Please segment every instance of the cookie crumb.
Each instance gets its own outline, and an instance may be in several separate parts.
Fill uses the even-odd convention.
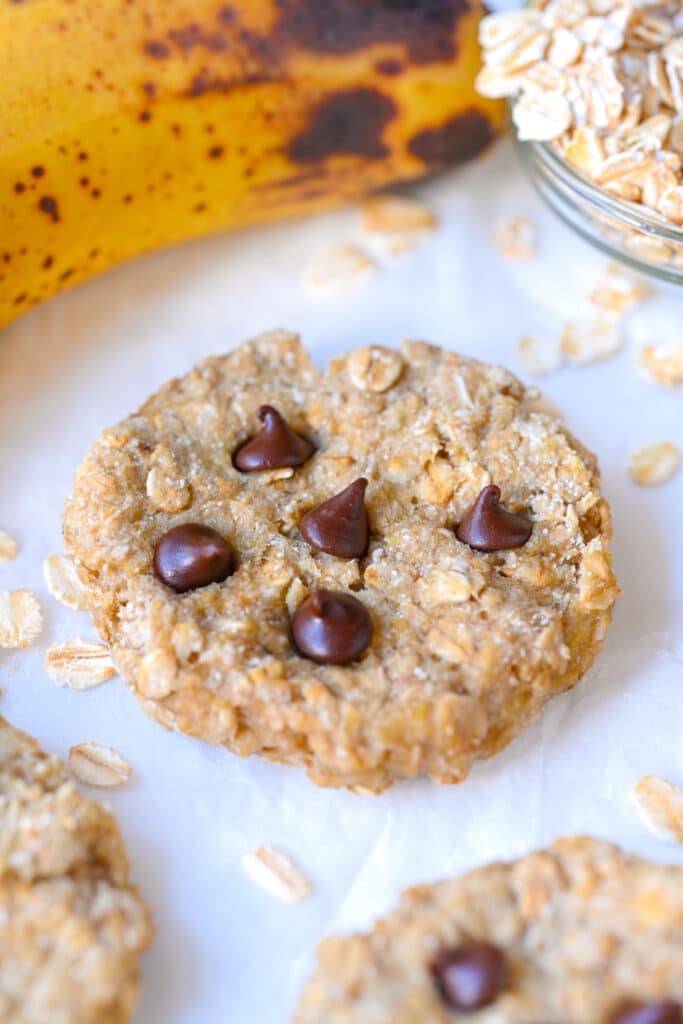
[[[362,249],[353,243],[342,243],[318,254],[309,267],[307,274],[307,282],[311,288],[322,292],[335,293],[344,292],[355,286],[377,269],[377,263]]]
[[[642,486],[655,486],[667,483],[674,475],[680,466],[680,450],[674,443],[666,441],[661,441],[644,445],[631,454],[629,465],[630,474],[634,482]]]
[[[11,591],[0,593],[0,647],[11,648],[26,648],[41,634],[43,627],[43,617],[39,602],[35,594],[28,590],[20,589]]]
[[[517,343],[517,352],[520,364],[524,372],[532,376],[542,376],[558,370],[563,365],[563,358],[559,345],[531,336],[525,336]]]
[[[59,602],[70,609],[80,611],[86,609],[87,605],[85,591],[77,575],[73,564],[66,556],[58,554],[49,555],[44,561],[43,566],[44,576],[49,593]]]
[[[7,531],[0,529],[0,564],[10,561],[16,557],[18,550],[18,545],[16,541]]]
[[[631,791],[634,802],[646,827],[657,837],[668,842],[683,843],[683,789],[667,780],[652,774],[640,778]]]
[[[64,643],[51,645],[45,654],[45,668],[51,679],[59,686],[66,685],[77,691],[87,690],[101,684],[117,673],[108,648],[104,644],[76,639]]]
[[[494,237],[496,246],[500,254],[509,259],[518,260],[528,260],[536,255],[538,246],[536,225],[527,217],[522,215],[515,215],[498,223],[495,228]]]
[[[311,882],[301,869],[283,852],[272,847],[260,846],[253,851],[244,855],[242,862],[245,872],[253,882],[283,901],[288,902],[300,902],[308,898],[312,892]]]
[[[560,347],[562,353],[575,366],[582,367],[608,358],[616,354],[623,346],[623,337],[616,323],[603,317],[567,323],[563,329]]]
[[[68,755],[68,761],[71,772],[78,782],[92,787],[111,788],[120,786],[127,782],[131,775],[130,765],[120,753],[112,747],[95,741],[89,741],[70,747]]]
[[[683,383],[683,342],[669,345],[647,345],[642,347],[637,355],[636,366],[642,376],[650,382],[661,387],[674,387]]]

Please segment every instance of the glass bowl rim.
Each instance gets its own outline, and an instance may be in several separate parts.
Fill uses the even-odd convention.
[[[601,212],[606,213],[637,231],[644,232],[678,245],[683,244],[683,228],[671,224],[660,215],[641,204],[633,203],[611,195],[606,190],[595,184],[569,163],[555,148],[550,142],[545,142],[520,140],[515,132],[513,137],[519,148],[538,155],[548,172],[562,176],[567,182],[583,199]]]

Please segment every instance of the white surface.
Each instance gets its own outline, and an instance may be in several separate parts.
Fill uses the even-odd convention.
[[[0,525],[20,539],[20,556],[0,570],[0,588],[27,587],[39,593],[47,616],[44,637],[30,650],[0,653],[1,712],[61,755],[75,742],[95,739],[116,745],[134,764],[135,781],[110,797],[130,850],[135,875],[153,908],[159,935],[145,963],[143,995],[137,1021],[147,1024],[285,1024],[317,939],[328,930],[362,927],[393,904],[401,887],[461,870],[494,857],[511,857],[562,834],[584,832],[609,837],[645,854],[683,863],[683,853],[648,836],[629,800],[628,788],[643,773],[660,773],[683,784],[683,544],[681,534],[683,475],[660,489],[637,489],[625,467],[630,449],[657,438],[683,441],[683,391],[662,392],[641,380],[633,366],[635,347],[646,341],[681,340],[683,297],[665,293],[630,316],[627,351],[600,366],[557,373],[542,383],[577,435],[600,455],[606,491],[614,510],[616,566],[623,591],[603,655],[576,692],[551,702],[541,720],[493,762],[480,766],[461,787],[440,788],[426,782],[402,785],[374,800],[315,788],[300,771],[237,757],[164,730],[146,718],[118,680],[83,695],[57,689],[42,669],[43,652],[50,641],[95,636],[87,616],[65,610],[46,594],[41,568],[43,556],[60,549],[60,516],[73,472],[99,430],[126,415],[167,378],[265,328],[281,325],[300,329],[319,363],[343,349],[373,342],[393,345],[406,335],[419,336],[517,369],[514,344],[527,331],[556,337],[564,320],[577,314],[606,261],[547,215],[526,185],[507,145],[482,162],[420,191],[436,209],[443,225],[434,239],[414,253],[387,260],[382,270],[357,292],[334,298],[311,297],[301,282],[306,262],[324,246],[358,237],[356,211],[205,241],[122,268],[36,311],[0,335]],[[261,842],[283,847],[312,875],[316,894],[301,906],[281,905],[243,877],[241,855]],[[539,258],[519,265],[500,259],[490,238],[499,216],[522,212],[530,213],[541,229]]]

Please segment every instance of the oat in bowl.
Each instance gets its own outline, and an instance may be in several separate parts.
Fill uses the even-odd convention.
[[[518,145],[532,180],[552,208],[574,229],[598,247],[637,268],[676,283],[683,283],[683,13],[679,1],[656,4],[643,0],[541,0],[522,10],[489,16],[480,26],[485,63],[478,79],[478,90],[486,96],[509,97]]]

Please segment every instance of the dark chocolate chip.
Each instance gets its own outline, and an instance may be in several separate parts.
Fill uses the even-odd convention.
[[[243,472],[248,472],[286,467],[297,467],[304,463],[314,451],[314,444],[293,431],[278,411],[271,406],[263,405],[257,411],[257,415],[263,426],[260,433],[240,447],[234,454],[233,461],[236,468]]]
[[[311,546],[334,556],[345,558],[360,557],[365,554],[368,544],[368,519],[364,501],[364,497],[368,482],[366,478],[359,478],[337,494],[308,512],[301,519],[300,530],[305,539]]]
[[[500,503],[500,489],[494,485],[489,485],[483,489],[457,529],[456,534],[459,540],[477,550],[486,551],[496,551],[523,546],[528,540],[532,531],[532,524],[526,514],[514,512]]]
[[[467,1011],[483,1008],[493,1003],[504,988],[507,981],[507,972],[504,954],[494,945],[481,941],[439,951],[430,964],[430,970],[443,1000],[448,1006],[458,1010]]]
[[[154,556],[155,571],[160,580],[175,591],[181,593],[223,581],[233,572],[234,562],[230,545],[216,530],[203,524],[189,523],[176,526],[165,533],[156,544]]]
[[[672,1000],[664,1000],[650,1003],[628,1002],[622,1005],[610,1019],[610,1024],[683,1024],[683,1009],[679,1003]]]
[[[350,594],[323,589],[317,589],[312,592],[297,609],[293,617],[292,626],[296,646],[303,655],[318,663],[342,665],[359,658],[369,645],[372,636],[373,626],[371,616],[363,604]]]

